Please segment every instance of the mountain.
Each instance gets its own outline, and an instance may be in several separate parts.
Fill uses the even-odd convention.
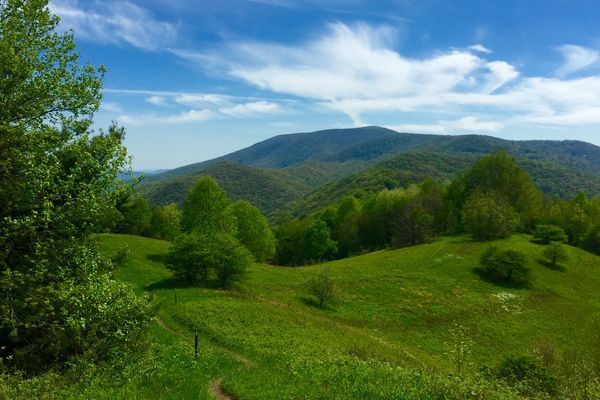
[[[548,193],[564,197],[574,196],[580,189],[591,195],[600,194],[600,147],[580,141],[515,141],[480,135],[466,135],[452,136],[403,133],[380,127],[365,127],[361,128],[324,130],[315,132],[280,135],[227,155],[214,159],[147,176],[140,189],[141,193],[154,203],[175,202],[181,204],[191,186],[200,175],[214,176],[233,199],[247,199],[268,214],[291,202],[295,213],[304,213],[348,193],[365,192],[404,185],[430,177],[447,180],[483,155],[502,149],[510,153],[524,166],[540,189]]]

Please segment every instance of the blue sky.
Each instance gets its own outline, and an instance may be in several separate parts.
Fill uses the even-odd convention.
[[[84,61],[107,66],[103,104],[95,119],[98,128],[115,120],[127,128],[127,142],[135,169],[171,168],[216,157],[279,134],[342,127],[379,125],[406,132],[449,134],[480,133],[511,139],[580,139],[600,145],[600,5],[597,0],[392,0],[388,1],[362,0],[51,0],[51,10],[62,18],[61,28],[74,30]]]

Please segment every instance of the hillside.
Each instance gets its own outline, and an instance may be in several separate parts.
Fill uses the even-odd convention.
[[[139,191],[154,204],[181,203],[198,176],[210,175],[216,178],[232,199],[245,199],[256,205],[267,215],[275,211],[289,216],[290,206],[283,209],[286,204],[296,201],[291,207],[292,213],[300,215],[339,198],[345,194],[359,194],[389,187],[403,186],[430,177],[442,180],[450,179],[454,173],[471,164],[476,158],[502,148],[516,158],[531,175],[538,188],[547,193],[563,197],[571,197],[581,189],[590,195],[600,194],[600,147],[579,141],[511,141],[480,135],[448,136],[401,133],[378,127],[350,128],[277,136],[244,149],[219,158],[148,176]]]
[[[216,391],[230,393],[232,398],[278,400],[282,398],[338,399],[440,398],[442,392],[457,399],[461,390],[472,393],[468,384],[462,390],[444,378],[453,368],[449,354],[450,332],[455,322],[464,326],[473,345],[469,369],[473,371],[485,365],[495,365],[508,354],[523,354],[551,345],[560,357],[584,351],[586,344],[598,334],[593,325],[600,317],[600,258],[575,248],[568,248],[571,257],[562,270],[552,270],[538,263],[542,249],[523,236],[497,242],[498,246],[524,251],[533,273],[532,287],[525,289],[502,288],[483,281],[473,271],[486,244],[472,242],[462,237],[441,239],[433,243],[403,249],[378,252],[326,264],[336,279],[339,293],[339,304],[324,310],[316,309],[303,293],[303,282],[319,267],[283,268],[264,265],[253,265],[247,283],[233,291],[179,287],[161,262],[169,243],[135,236],[103,235],[101,241],[103,250],[110,254],[127,245],[132,252],[117,273],[119,278],[132,284],[139,293],[151,293],[158,312],[151,334],[152,357],[128,368],[127,380],[112,381],[110,371],[102,372],[91,382],[73,386],[47,386],[46,397],[159,398],[190,398],[211,399]],[[470,398],[519,398],[488,386],[485,392]],[[200,336],[200,355],[193,358],[193,334],[197,329]]]
[[[268,214],[282,207],[286,204],[311,192],[314,188],[347,175],[348,171],[356,171],[361,169],[362,164],[358,162],[332,163],[320,162],[307,162],[284,169],[271,169],[255,167],[228,162],[219,162],[200,172],[175,177],[156,182],[151,181],[140,186],[139,190],[141,194],[153,204],[162,205],[170,203],[175,203],[181,206],[188,192],[200,176],[208,175],[214,178],[227,193],[230,199],[235,201],[241,199],[249,201],[260,209],[264,213]]]
[[[294,201],[286,206],[288,213],[295,216],[305,216],[329,204],[339,202],[345,195],[351,195],[360,198],[370,193],[374,193],[382,190],[403,187],[431,178],[443,182],[448,182],[458,173],[466,170],[478,159],[479,155],[463,153],[413,152],[399,155],[381,162],[369,169],[356,173],[332,183],[326,184],[307,195]],[[521,158],[516,158],[531,177],[533,182],[542,192],[564,198],[570,198],[582,190],[590,195],[600,195],[600,174],[586,174],[574,169],[569,169],[558,164],[544,161]]]

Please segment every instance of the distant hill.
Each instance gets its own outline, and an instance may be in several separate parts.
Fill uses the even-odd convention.
[[[480,156],[475,154],[455,153],[414,152],[399,155],[388,159],[367,170],[353,174],[337,181],[326,184],[307,195],[287,205],[287,215],[298,216],[305,216],[329,204],[340,201],[345,195],[351,195],[360,198],[368,194],[383,190],[404,187],[431,178],[441,182],[449,181],[457,174],[469,168]],[[572,197],[581,191],[594,195],[600,194],[600,175],[580,172],[554,163],[517,157],[518,161],[529,174],[536,185],[541,191],[561,197]]]
[[[246,199],[268,214],[293,201],[293,213],[303,213],[347,193],[368,192],[384,187],[398,187],[430,177],[445,180],[472,163],[477,158],[499,149],[504,149],[516,158],[532,176],[539,188],[545,192],[563,197],[571,197],[581,190],[591,195],[600,194],[600,147],[580,141],[513,141],[480,135],[443,136],[402,133],[379,127],[325,130],[309,133],[280,135],[227,155],[214,159],[147,176],[139,191],[153,203],[162,204],[169,202],[182,203],[193,183],[200,175],[212,175],[223,186],[232,199]]]
[[[347,175],[347,171],[357,171],[363,166],[359,163],[340,163],[308,162],[292,167],[284,169],[271,169],[255,167],[229,162],[220,162],[210,166],[202,171],[144,184],[140,187],[140,193],[152,203],[161,205],[171,203],[175,203],[181,206],[187,194],[199,177],[207,175],[215,178],[233,201],[244,199],[255,205],[266,214],[273,212],[289,202],[297,199],[311,192],[314,188]]]

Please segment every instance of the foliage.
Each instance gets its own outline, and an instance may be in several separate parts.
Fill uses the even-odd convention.
[[[552,225],[537,225],[535,231],[533,235],[533,241],[537,243],[547,245],[553,242],[564,243],[568,241],[568,237],[565,232],[561,227]]]
[[[151,221],[153,216],[153,212],[148,201],[139,196],[135,196],[127,201],[118,208],[122,217],[120,219],[117,223],[116,232],[121,233],[125,233],[137,235],[149,236],[151,231]]]
[[[151,236],[163,240],[172,240],[180,233],[181,217],[181,213],[176,204],[171,203],[164,206],[156,206],[152,208],[152,216],[150,222],[151,229],[150,227]]]
[[[515,387],[521,394],[528,396],[533,396],[540,393],[546,393],[553,396],[557,391],[558,385],[558,381],[547,368],[542,365],[538,359],[530,356],[509,356],[497,367],[496,376],[500,379]]]
[[[265,261],[271,259],[275,253],[275,237],[269,226],[268,222],[258,209],[246,201],[239,201],[231,204],[231,210],[237,221],[237,237],[240,241],[253,255],[257,261]]]
[[[449,189],[449,200],[452,208],[456,210],[469,210],[473,205],[466,204],[470,201],[482,201],[482,196],[492,197],[502,211],[494,214],[499,215],[499,220],[511,220],[508,216],[511,209],[517,214],[520,228],[525,230],[532,229],[541,207],[541,195],[531,181],[530,177],[516,161],[505,152],[500,151],[481,158],[465,173],[456,178]],[[496,205],[487,201],[481,206],[486,206],[491,212]],[[453,223],[460,228],[461,220],[459,219]],[[502,226],[509,226],[505,221]]]
[[[331,238],[331,231],[325,222],[320,219],[308,218],[304,220],[292,220],[282,225],[276,230],[277,242],[275,261],[283,265],[298,265],[314,263],[332,258],[335,254],[337,250],[337,244]]]
[[[472,194],[465,204],[462,214],[467,232],[471,234],[475,240],[483,241],[509,237],[517,223],[517,217],[515,213],[501,195],[494,193],[485,193],[477,191]]]
[[[465,369],[469,364],[473,346],[473,342],[468,333],[468,330],[463,326],[455,322],[453,327],[450,329],[451,339],[452,339],[448,346],[449,346],[448,354],[453,362],[456,375],[459,376],[463,375]]]
[[[583,241],[583,247],[587,250],[596,254],[600,255],[600,224],[597,225],[590,229],[586,235]]]
[[[189,284],[207,284],[211,278],[215,279],[221,287],[227,287],[232,283],[242,279],[252,260],[252,255],[236,238],[229,234],[217,233],[210,235],[204,235],[196,232],[182,234],[177,237],[166,259],[166,263],[177,279]]]
[[[524,285],[529,283],[530,275],[530,270],[525,265],[525,256],[520,252],[513,250],[501,250],[495,246],[491,246],[481,255],[480,263],[483,268],[482,272],[485,277],[495,282],[504,283],[511,283]]]
[[[192,232],[196,232],[207,235],[215,233],[222,233],[224,232],[233,233],[235,229],[235,218],[228,207],[231,204],[225,192],[212,177],[200,177],[197,182],[188,195],[183,206],[183,211],[181,219],[182,231],[187,233]]]
[[[558,263],[562,262],[567,261],[569,257],[564,245],[558,242],[552,242],[546,246],[543,253],[545,257],[553,268],[557,267]]]
[[[72,35],[55,33],[58,19],[50,14],[45,0],[8,0],[0,2],[0,205],[0,339],[1,357],[11,357],[10,366],[36,372],[64,363],[76,355],[86,354],[95,361],[105,358],[121,346],[133,344],[149,322],[148,309],[144,300],[136,298],[130,288],[111,279],[111,264],[106,257],[98,253],[90,234],[102,230],[107,219],[114,214],[116,203],[127,189],[118,182],[117,175],[127,164],[127,154],[122,144],[124,130],[112,125],[107,132],[90,133],[88,117],[97,109],[101,96],[102,70],[80,65]]]
[[[317,299],[318,306],[322,308],[336,302],[336,296],[335,281],[329,269],[323,268],[319,272],[312,275],[305,284],[306,286],[307,293]]]

